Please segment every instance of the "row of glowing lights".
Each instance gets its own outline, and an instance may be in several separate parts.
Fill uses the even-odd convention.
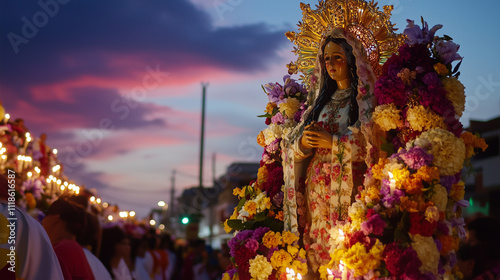
[[[70,190],[74,190],[77,195],[80,191],[80,187],[74,184],[70,184],[66,181],[63,183],[61,179],[58,179],[51,174],[46,180],[48,184],[49,183],[54,182],[61,186],[60,188],[63,192],[67,187],[69,191]],[[122,211],[118,213],[121,218],[134,217],[136,215],[135,211]],[[2,143],[0,141],[0,149],[1,159],[4,160],[7,158],[6,155],[2,155],[6,152],[6,147],[2,147]],[[28,156],[19,155],[17,160],[22,161],[31,162],[32,158]],[[94,196],[90,197],[90,202],[99,204],[101,203],[101,199]],[[55,172],[59,171],[61,168],[59,164],[53,167],[52,171]],[[31,142],[32,138],[28,131],[26,134],[26,141]],[[161,207],[166,206],[166,202],[161,201],[157,204]],[[150,220],[150,225],[152,226],[156,225],[156,220]],[[34,175],[31,171],[27,173],[29,179]],[[34,167],[35,171],[39,174],[41,171],[38,167]],[[108,215],[108,220],[111,221],[114,219],[112,215]],[[10,119],[10,114],[5,114],[5,118],[6,120]],[[106,208],[108,207],[108,203],[104,202],[102,207]],[[56,155],[58,151],[57,149],[53,149],[53,154]],[[164,229],[165,227],[162,223],[159,226],[160,229]]]

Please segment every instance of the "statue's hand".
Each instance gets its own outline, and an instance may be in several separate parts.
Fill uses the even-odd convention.
[[[312,148],[326,148],[330,149],[332,147],[333,141],[333,136],[328,132],[322,128],[314,130],[309,130],[307,126],[304,131],[303,135],[301,139],[301,143],[304,147],[309,149]]]

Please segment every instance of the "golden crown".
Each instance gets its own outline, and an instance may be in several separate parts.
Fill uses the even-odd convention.
[[[365,50],[367,58],[376,76],[381,73],[382,64],[398,49],[399,45],[403,43],[403,35],[394,33],[396,30],[390,20],[392,6],[383,6],[384,11],[379,11],[377,4],[372,1],[368,2],[361,0],[321,0],[316,6],[316,10],[312,10],[309,4],[300,3],[303,15],[302,22],[298,23],[299,33],[290,31],[286,33],[287,38],[295,44],[293,52],[298,56],[297,60],[287,65],[289,74],[295,74],[301,72],[300,78],[309,88],[310,84],[310,77],[313,72],[317,55],[321,40],[323,35],[328,34],[335,28],[343,29],[352,34],[361,42]]]

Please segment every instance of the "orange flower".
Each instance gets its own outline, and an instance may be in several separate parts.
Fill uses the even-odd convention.
[[[426,182],[430,183],[434,180],[439,180],[439,171],[437,167],[422,166],[416,173],[416,178],[418,178]]]
[[[433,68],[434,68],[438,75],[443,76],[448,74],[449,72],[448,68],[443,64],[442,63],[438,63],[436,64],[435,64]]]
[[[384,166],[390,162],[388,158],[380,158],[378,163],[373,166],[371,170],[374,178],[379,180],[383,180],[382,179],[384,176],[383,172]]]
[[[478,137],[470,132],[463,132],[460,137],[464,142],[466,146],[466,158],[470,158],[471,156],[475,155],[474,148],[480,148],[484,152],[487,148],[488,146],[483,138]]]
[[[458,201],[464,199],[465,190],[465,186],[463,181],[461,181],[456,184],[453,184],[452,189],[450,192],[450,196],[453,200]]]
[[[281,221],[282,221],[284,220],[284,216],[283,211],[279,211],[275,218]]]
[[[459,239],[455,237],[448,235],[440,235],[438,238],[439,240],[442,244],[442,248],[440,252],[441,256],[445,256],[449,254],[449,252],[455,250],[455,251],[458,250],[459,244]]]
[[[400,199],[401,203],[400,205],[400,209],[401,211],[414,212],[418,212],[418,203],[409,199],[409,198],[405,196]]]
[[[32,193],[28,192],[27,194],[26,192],[25,198],[28,205],[28,208],[31,209],[35,208],[36,206],[36,201]]]
[[[257,137],[257,142],[260,146],[265,147],[266,147],[265,141],[265,137],[263,133],[263,131],[261,131]]]
[[[403,186],[407,193],[412,195],[421,193],[423,188],[422,179],[417,176],[417,174],[413,174],[409,180],[405,181],[405,183]]]

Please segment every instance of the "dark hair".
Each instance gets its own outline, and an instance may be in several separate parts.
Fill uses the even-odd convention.
[[[117,226],[113,226],[115,227],[107,228],[103,229],[102,234],[102,243],[101,247],[100,258],[99,258],[108,271],[113,275],[112,270],[111,264],[111,260],[115,252],[115,245],[121,242],[128,237],[122,229]]]
[[[356,94],[351,94],[351,103],[349,115],[349,125],[353,125],[359,119],[358,105],[356,100],[357,92],[358,80],[356,62],[352,47],[344,38],[337,38],[327,37],[321,48],[323,54],[326,46],[330,41],[341,46],[346,53],[347,63],[349,67],[349,77],[351,81],[351,90]],[[323,83],[316,103],[304,124],[307,125],[313,121],[317,121],[318,118],[321,111],[337,90],[337,82],[331,78],[323,65],[322,73]]]
[[[100,225],[97,217],[93,214],[89,212],[86,212],[86,228],[83,229],[81,236],[75,240],[82,246],[91,246],[91,251],[95,254],[98,252],[99,248],[100,231],[101,231]]]
[[[75,235],[77,239],[80,239],[87,225],[87,221],[86,212],[84,208],[74,202],[68,201],[65,197],[61,197],[50,205],[47,211],[46,215],[60,215],[60,219],[65,222],[66,228],[70,233]]]

